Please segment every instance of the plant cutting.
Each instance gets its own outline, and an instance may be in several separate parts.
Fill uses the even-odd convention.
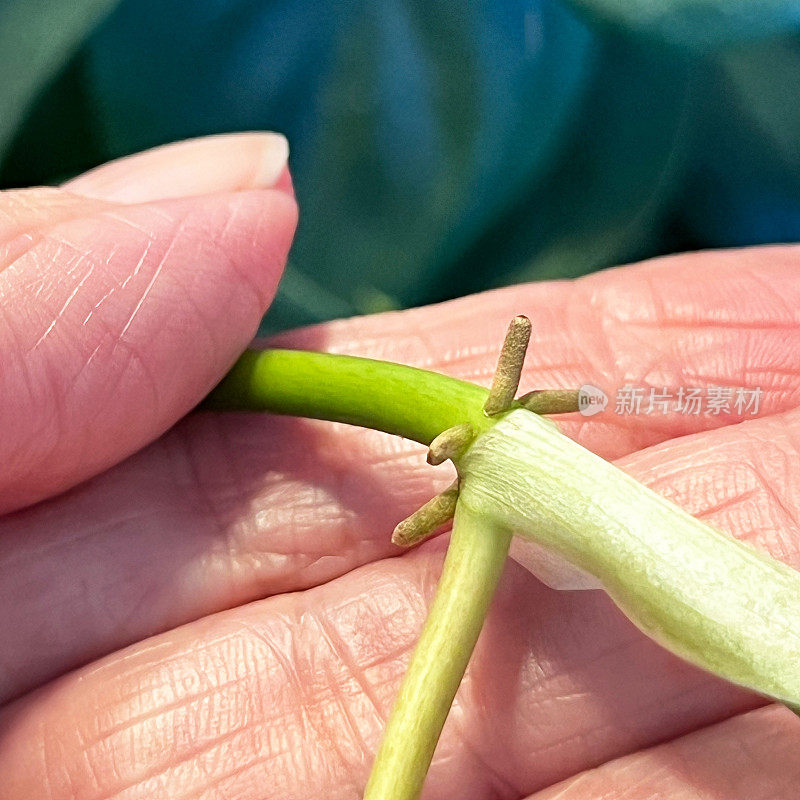
[[[474,647],[513,539],[527,550],[526,562],[547,582],[562,587],[601,586],[641,631],[689,662],[798,710],[800,697],[800,573],[700,521],[565,436],[545,415],[577,410],[578,393],[568,390],[542,390],[515,398],[531,328],[527,318],[517,316],[510,325],[491,389],[401,365],[344,356],[283,350],[247,351],[207,401],[212,408],[259,410],[346,422],[405,436],[428,446],[428,461],[434,466],[449,460],[456,466],[458,481],[396,527],[392,540],[403,547],[418,544],[453,519],[453,530],[437,592],[390,717],[364,796],[370,800],[412,800],[419,795],[440,733]]]

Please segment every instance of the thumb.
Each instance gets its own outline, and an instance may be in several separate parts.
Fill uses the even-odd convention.
[[[115,162],[90,172],[58,190],[44,189],[0,192],[0,461],[0,512],[14,509],[54,494],[98,473],[154,439],[196,404],[222,376],[251,339],[274,295],[295,229],[296,208],[286,167],[286,140],[275,134],[235,134],[179,143]]]

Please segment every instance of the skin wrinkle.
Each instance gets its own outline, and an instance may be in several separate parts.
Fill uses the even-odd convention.
[[[749,383],[726,381],[712,375],[697,372],[689,376],[693,382],[684,384],[693,387],[700,385],[705,387],[711,385],[734,389],[749,386],[761,388],[763,392],[761,405],[767,407],[770,413],[776,413],[771,400],[775,394],[782,394],[786,399],[786,407],[790,408],[797,405],[795,398],[800,399],[800,392],[795,388],[784,387],[781,381],[770,383],[763,380],[763,374],[757,383]],[[735,412],[729,415],[710,416],[711,420],[717,420],[716,425],[726,425],[726,419],[736,421],[746,421],[751,418],[747,413],[737,418]],[[731,404],[732,410],[734,398],[731,398]],[[759,416],[763,415],[759,410]]]
[[[604,376],[617,374],[618,357],[612,345],[614,316],[608,312],[613,310],[613,304],[606,303],[592,281],[577,281],[575,287],[577,291],[571,294],[567,304],[568,323],[567,332],[579,352],[585,352],[585,348],[593,348],[587,362],[593,365],[594,374]],[[587,313],[593,317],[588,330],[599,330],[600,336],[575,336],[579,328],[575,320],[581,313]]]
[[[159,718],[165,717],[169,719],[173,717],[172,711],[179,711],[185,708],[191,708],[192,715],[201,715],[207,698],[213,697],[215,691],[236,686],[241,680],[241,675],[224,681],[216,685],[210,685],[201,692],[193,694],[182,703],[178,700],[171,704],[159,708],[155,711]],[[212,736],[201,743],[180,749],[182,758],[178,766],[212,751],[220,745],[247,731],[249,725],[245,724],[239,727],[235,726],[220,736]],[[167,752],[161,762],[151,763],[145,771],[136,775],[134,784],[130,783],[130,778],[118,781],[119,787],[144,785],[152,778],[171,770],[170,765],[173,760],[173,755]],[[133,725],[154,718],[149,715],[126,720],[124,724],[92,743],[95,747],[111,739],[114,734],[131,729]],[[205,672],[198,672],[197,676],[201,679],[201,683],[207,683]],[[107,796],[115,795],[117,788],[115,787]],[[199,724],[201,730],[205,725]],[[179,743],[181,738],[180,734],[178,738]],[[133,758],[131,763],[136,763]]]
[[[200,764],[202,772],[209,772],[203,765],[205,757],[214,758],[220,749],[235,742],[240,744],[244,738],[246,749],[257,752],[256,743],[258,739],[250,724],[244,724],[239,727],[232,728],[225,733],[215,738],[210,739],[199,746],[182,754],[185,759],[175,766],[170,766],[170,760],[163,764],[156,765],[133,784],[126,782],[120,785],[127,789],[133,789],[139,787],[146,788],[147,783],[154,778],[161,777],[165,779],[165,787],[174,782],[170,779],[173,774],[184,772],[190,769],[195,771]],[[111,794],[116,795],[116,791]]]
[[[55,797],[57,785],[53,777],[52,771],[57,763],[56,759],[48,755],[49,750],[48,745],[49,738],[46,726],[41,726],[40,734],[36,742],[36,751],[39,757],[40,770],[43,777],[43,789],[45,793],[44,797]],[[60,769],[63,775],[63,762]],[[67,787],[70,791],[74,787]]]
[[[674,501],[680,498],[691,498],[684,507],[688,512],[701,519],[711,519],[718,516],[725,517],[723,513],[740,507],[761,496],[761,488],[754,470],[745,463],[732,464],[725,462],[706,462],[701,476],[689,461],[677,460],[661,473],[656,470],[640,475],[652,489]]]
[[[564,740],[568,743],[574,740],[574,737],[569,737],[571,738]],[[165,670],[166,670],[166,666],[162,666],[161,668],[160,666],[160,671]],[[163,707],[160,710],[162,714],[164,712],[166,707]],[[196,695],[192,696],[193,700],[197,699],[196,698]],[[582,735],[580,734],[575,734],[575,736]],[[274,722],[271,724],[275,724]]]
[[[620,348],[614,347],[614,324],[618,324],[620,320],[615,314],[615,304],[612,299],[608,301],[607,294],[596,290],[592,281],[587,280],[575,282],[576,291],[572,294],[567,306],[568,318],[567,332],[569,336],[574,331],[580,331],[581,327],[575,320],[589,308],[596,319],[585,328],[602,331],[602,336],[572,336],[577,349],[589,354],[588,348],[594,345],[601,345],[593,350],[594,355],[586,358],[587,363],[592,364],[593,373],[599,376],[617,375],[616,384],[590,377],[602,385],[610,387],[641,383],[638,378],[633,379],[629,373],[619,374],[619,356]],[[568,422],[564,429],[577,438],[583,438],[587,432],[589,436],[596,434],[598,421],[582,419]],[[612,418],[612,420],[601,423],[612,427],[624,425],[623,419]],[[636,376],[647,375],[649,369],[639,367]],[[652,285],[648,282],[651,294],[653,293]],[[648,348],[643,346],[642,351],[647,353]],[[580,378],[581,382],[585,382],[586,378]]]
[[[591,741],[600,741],[608,723],[602,723],[602,716],[595,715],[587,719],[582,718],[578,727],[554,740],[546,738],[546,746],[536,748],[536,760],[547,763],[547,757],[560,749],[571,749],[575,742],[586,744]],[[568,674],[560,671],[544,678],[544,682],[540,684],[540,689],[546,689],[550,683],[556,682],[559,686],[565,679],[568,685],[572,685],[575,675],[579,676],[583,673],[582,693],[591,698],[595,693],[601,694],[605,684],[595,682],[595,688],[586,688],[592,684],[587,682],[598,672],[602,674],[602,658],[609,658],[613,655],[612,648],[605,648],[596,667],[592,665],[589,655],[578,662],[581,666],[576,669],[570,668]],[[636,661],[636,650],[641,648],[641,641],[629,640],[618,648],[618,662],[629,646],[634,645],[632,657]],[[631,741],[629,728],[622,727],[622,740],[617,736],[616,750]],[[555,692],[550,691],[546,696],[549,704],[555,705],[555,697],[564,696],[564,689],[557,688]],[[562,706],[558,707],[556,719],[560,722],[569,711]],[[671,695],[673,701],[686,692],[679,692]],[[540,709],[538,715],[531,715],[534,719],[542,716]],[[642,670],[648,671],[646,665],[642,663]],[[690,691],[694,692],[694,686]]]
[[[349,731],[351,742],[360,755],[360,759],[348,758],[343,747],[340,743],[342,738],[341,728],[334,731],[326,728],[324,738],[330,750],[335,753],[340,764],[344,766],[345,780],[358,792],[363,791],[363,786],[356,785],[358,768],[365,772],[372,758],[371,750],[364,741],[358,726],[357,715],[349,706],[342,692],[338,691],[333,693],[333,701],[337,706],[340,713],[337,719],[344,722],[345,728]],[[326,663],[325,672],[330,673],[330,669]],[[332,676],[327,675],[332,682]]]
[[[708,488],[698,493],[696,485],[677,492],[663,490],[684,474],[700,474],[691,461],[658,463],[659,478],[649,484],[686,507],[697,516],[712,518],[719,516],[719,511],[752,506],[759,513],[765,512],[773,530],[794,530],[797,526],[798,518],[791,505],[792,498],[783,499],[779,485],[764,476],[782,474],[784,486],[794,486],[793,453],[797,452],[790,442],[798,439],[792,426],[776,419],[774,424],[765,423],[759,427],[746,422],[726,428],[719,436],[718,457],[714,460],[704,460],[704,474],[717,481],[712,488],[715,494],[725,493],[731,482],[730,474],[732,457],[728,450],[734,450],[734,468],[737,474],[743,472],[752,479],[738,486],[719,503],[708,504]],[[750,513],[735,527],[742,532],[767,529],[763,521],[749,519]],[[787,558],[797,547],[790,542],[780,548],[772,547],[773,556]],[[702,499],[701,504],[693,506],[680,499],[683,494]],[[785,418],[796,423],[798,415],[791,412]],[[768,454],[779,460],[778,464],[767,463]],[[753,498],[766,498],[762,503],[749,503]],[[776,513],[783,515],[783,521],[777,518]]]
[[[102,780],[89,753],[82,735],[80,729],[77,727],[75,733],[78,745],[78,749],[88,772],[91,787],[90,791],[99,791],[102,786]]]
[[[150,708],[146,711],[137,714],[133,714],[118,722],[102,730],[100,734],[93,738],[83,746],[89,749],[99,748],[117,738],[117,735],[155,719],[165,717],[173,712],[203,701],[216,693],[236,685],[240,679],[238,677],[226,682],[221,682],[208,686],[201,692],[183,695],[175,691],[171,692],[172,700]],[[130,696],[131,701],[138,699],[136,692],[132,692]],[[174,660],[182,666],[183,661]]]
[[[45,413],[37,417],[34,425],[24,432],[24,438],[18,438],[16,447],[10,454],[4,465],[7,474],[15,475],[17,485],[23,484],[32,474],[35,467],[30,463],[29,450],[38,451],[46,461],[57,457],[59,421],[63,418],[63,410],[59,403],[47,404],[45,401]],[[47,362],[39,378],[39,397],[52,398],[57,396],[56,380]],[[26,386],[32,385],[33,377],[29,372],[23,358],[21,369],[26,374],[25,381]],[[34,401],[33,408],[41,405]]]
[[[309,547],[317,541],[316,537],[309,539],[308,544],[299,550],[292,540],[281,544],[286,538],[265,540],[263,532],[257,530],[255,538],[248,538],[246,532],[242,539],[242,530],[237,523],[233,528],[227,527],[224,536],[228,551],[232,553],[234,559],[233,563],[252,562],[254,558],[259,562],[273,553],[283,555],[294,553],[302,560],[308,561]],[[310,525],[315,528],[321,525],[347,525],[348,517],[342,512],[336,512],[336,516],[326,518],[324,513],[320,516],[320,499],[319,490],[314,490],[313,497],[309,495],[305,502],[293,494],[288,507],[295,510],[299,501],[308,508],[317,507],[315,514],[306,514],[302,527]],[[258,489],[262,497],[269,497],[269,486],[280,485],[287,480],[283,474],[275,474],[262,481]],[[207,494],[210,490],[218,494],[215,484],[219,477],[217,470],[212,470],[209,476],[214,483],[210,484],[204,479],[197,478],[199,490]],[[272,524],[291,530],[298,527],[296,523],[302,519],[292,510],[292,519],[280,526],[280,519],[274,519]],[[314,547],[318,552],[310,551],[317,559],[325,555],[329,546],[335,545],[335,540],[329,540],[327,545],[320,544]],[[236,500],[238,495],[251,493],[244,483],[238,493],[231,492],[223,477],[226,494],[230,492],[231,499]],[[215,461],[228,462],[227,453],[223,451]],[[211,430],[227,430],[226,426],[211,424]],[[244,521],[245,527],[251,519],[255,525],[254,515],[248,515]],[[207,454],[208,443],[204,441],[203,453]],[[262,542],[269,545],[266,549],[262,546]],[[232,449],[228,455],[234,455]],[[324,512],[327,503],[322,506]]]
[[[596,797],[601,785],[607,786],[610,794],[603,793],[603,797],[628,797],[638,800],[651,797],[690,798],[696,797],[702,800],[716,800],[726,797],[771,798],[794,797],[799,766],[789,770],[781,769],[791,765],[797,734],[785,710],[770,705],[699,729],[685,736],[617,759],[569,779],[562,784],[534,794],[528,800],[583,800],[588,796]],[[644,793],[650,786],[657,787],[654,794]],[[783,784],[789,789],[786,793],[780,792]],[[715,772],[717,763],[723,768]]]
[[[223,518],[215,513],[214,517],[220,527],[221,541],[214,549],[217,556],[222,559],[216,568],[228,571],[230,578],[228,592],[231,597],[236,596],[236,582],[241,581],[240,568],[251,558],[257,559],[249,564],[252,582],[257,586],[260,562],[257,555],[252,548],[248,549],[238,545],[237,540],[241,537],[252,544],[258,541],[258,521],[255,513],[246,514],[232,525],[224,522]],[[220,457],[215,464],[225,465],[222,470],[223,480],[231,493],[230,500],[234,501],[244,493],[247,495],[248,477],[239,467],[236,457],[236,448],[228,434],[229,430],[224,424],[209,425],[214,438],[214,447],[219,448]],[[186,436],[185,443],[187,456],[191,459],[197,459],[191,471],[199,489],[204,495],[204,502],[210,502],[212,506],[216,505],[200,477],[201,461],[189,444],[191,440]],[[215,471],[214,475],[215,481],[219,473]],[[202,452],[207,453],[205,445]]]
[[[183,461],[184,469],[183,474],[187,476],[192,489],[192,495],[194,502],[198,504],[212,524],[212,528],[207,537],[214,545],[230,552],[229,521],[222,513],[217,504],[209,500],[207,488],[200,474],[200,470],[193,451],[193,441],[187,429],[177,429],[175,438],[175,442],[183,451]],[[229,459],[220,459],[217,463],[222,466],[230,463]],[[227,474],[230,475],[230,467]]]
[[[645,366],[641,368],[639,373],[646,384],[651,385],[656,382],[673,382],[680,385],[684,377],[683,362],[673,348],[671,341],[666,348],[658,357]],[[659,290],[654,281],[652,275],[642,275],[643,285],[649,289],[649,299],[653,310],[652,317],[653,327],[662,328],[661,321],[669,317]],[[626,326],[626,333],[631,334],[630,326]],[[608,310],[613,316],[613,309]],[[668,381],[664,376],[668,376]],[[654,380],[658,377],[659,381]]]
[[[323,637],[336,657],[340,660],[371,705],[375,715],[376,720],[381,726],[385,725],[387,716],[369,684],[365,679],[361,668],[353,658],[346,643],[331,624],[327,622],[323,615],[313,615]]]
[[[257,309],[267,309],[274,297],[277,287],[277,282],[267,284],[261,280],[257,280],[252,272],[243,270],[240,266],[240,262],[230,257],[224,248],[217,248],[219,258],[228,258],[230,268],[243,284],[249,287],[253,295]],[[250,250],[257,254],[259,258],[269,263],[280,263],[285,260],[283,251],[274,243],[268,235],[267,220],[262,216],[261,222],[262,229],[256,229],[251,232]],[[278,194],[275,199],[286,204],[286,213],[293,213],[296,222],[297,216],[296,206],[294,200],[283,194]],[[237,213],[241,214],[241,210],[244,204],[244,199],[240,199]],[[256,333],[254,329],[252,336]]]
[[[46,375],[52,398],[51,408],[54,418],[52,425],[54,433],[47,459],[58,459],[60,432],[68,430],[70,421],[68,411],[70,398],[63,385],[62,368],[63,353],[56,350],[56,357],[53,356],[54,347],[46,348],[42,355],[41,362],[37,365]],[[75,260],[76,266],[85,259],[90,261],[90,268],[82,280],[83,283],[93,274],[95,265],[87,255],[76,250],[77,256]],[[68,300],[53,320],[51,330],[55,329],[56,324],[64,319],[70,301]],[[47,338],[46,332],[28,353],[26,358],[34,354]],[[27,475],[31,475],[36,469],[36,460],[32,459],[28,466]],[[68,337],[59,337],[63,348],[67,349],[72,343]],[[39,441],[33,451],[40,449]],[[67,247],[66,243],[61,243],[59,247]],[[24,481],[17,478],[18,485]],[[32,372],[37,369],[34,365]]]
[[[702,513],[697,515],[701,520],[712,520],[720,516],[722,511],[723,512],[738,508],[740,505],[760,496],[758,487],[744,492],[735,497],[727,498],[709,507],[704,509]]]
[[[632,775],[627,776],[625,786],[622,790],[622,798],[629,797],[636,797],[638,790],[645,788],[648,783],[664,777],[669,774],[669,769],[665,766],[656,766],[650,774]],[[692,796],[696,800],[702,800],[693,790],[691,797],[687,796],[683,800],[691,800]]]
[[[112,286],[108,293],[104,294],[94,306],[93,311],[98,310],[100,306],[107,300],[116,289],[123,290],[127,287],[127,285],[139,275],[150,254],[152,248],[155,243],[152,234],[145,233],[146,239],[142,250],[142,254],[133,268],[118,286]],[[112,249],[107,258],[107,263],[110,263],[114,257],[119,251],[119,246],[115,245]]]
[[[34,388],[30,372],[26,369],[24,351],[21,342],[21,335],[16,329],[12,315],[4,310],[6,305],[0,302],[0,323],[4,323],[5,329],[11,337],[13,346],[7,349],[3,356],[4,362],[10,355],[17,364],[17,373],[22,375],[25,386],[25,396],[20,399],[23,403],[32,405],[37,392]]]
[[[115,343],[116,337],[115,332],[99,319],[94,323],[102,329],[102,335],[99,339],[98,343],[65,385],[64,394],[67,398],[76,391],[79,381],[88,374],[96,358],[106,350],[110,349],[108,346],[109,342]],[[134,351],[130,347],[124,346],[126,360],[121,367],[118,361],[115,365],[116,380],[112,387],[106,387],[106,395],[114,395],[118,387],[119,381],[126,371],[128,362],[136,359]],[[147,372],[142,364],[142,371]]]
[[[88,262],[89,268],[77,282],[59,310],[52,314],[48,312],[43,318],[48,320],[44,331],[37,340],[25,353],[26,357],[33,355],[46,340],[55,327],[62,318],[81,288],[94,272],[97,263],[93,261],[92,256],[74,247],[61,239],[50,239],[47,244],[56,248],[53,254],[55,260],[64,260],[68,266],[62,277],[72,279],[84,263]],[[44,282],[36,298],[44,303],[51,301],[56,289],[66,288],[65,281],[44,276]],[[32,251],[30,260],[35,261],[41,257],[38,251]],[[44,287],[51,289],[45,296]],[[46,260],[42,259],[41,270]],[[70,253],[63,257],[61,253]]]
[[[263,275],[254,273],[248,269],[244,269],[243,261],[251,261],[235,257],[222,244],[225,240],[224,235],[210,239],[206,236],[205,243],[213,253],[213,261],[224,263],[229,271],[236,276],[239,287],[247,287],[251,295],[255,313],[263,316],[263,310],[268,307],[275,294],[277,282],[263,282]],[[270,242],[268,218],[262,216],[250,234],[249,249],[261,263],[282,263],[284,254],[277,244]],[[235,227],[245,227],[238,222],[240,218],[245,218],[246,198],[241,196],[231,210],[224,229],[229,230]],[[296,206],[293,200],[282,194],[274,196],[275,204],[286,204],[285,213],[290,214],[296,219]],[[235,308],[237,313],[241,313],[243,299],[237,298]],[[238,225],[232,225],[235,219]]]
[[[88,278],[93,274],[97,263],[90,263],[89,269],[79,281],[50,324],[34,346],[33,351],[40,346],[54,329],[56,325],[63,317],[67,309]],[[91,259],[93,254],[70,243],[61,237],[57,239],[51,238],[56,244],[57,248],[69,247],[75,255],[74,264],[65,274],[71,275],[82,261],[87,258]],[[63,430],[67,423],[64,416],[65,404],[61,403],[54,403],[52,407],[58,415],[60,421],[55,424],[57,428]],[[47,376],[53,375],[55,383],[60,384],[60,378],[54,377],[59,370],[53,370],[48,367],[49,359],[45,363]],[[29,386],[31,378],[26,368],[26,380]],[[37,439],[40,445],[41,441],[34,431],[30,436]],[[59,250],[54,255],[56,261],[59,257]],[[54,393],[60,393],[60,389],[54,389]],[[54,450],[50,453],[50,458],[54,457]],[[20,476],[19,481],[24,480],[24,476]],[[53,448],[57,444],[53,442]],[[32,257],[37,254],[31,253]]]
[[[576,742],[584,742],[588,741],[587,734],[587,730],[593,730],[591,738],[598,739],[601,735],[597,728],[582,728],[571,732],[568,736],[560,738],[562,749],[566,745],[574,744]],[[555,748],[551,742],[546,748],[537,748],[535,757],[532,759],[538,763],[547,763],[548,759],[546,756],[552,756]],[[540,708],[535,707],[530,713],[532,719],[538,719],[542,721],[538,724],[544,724],[543,716]],[[590,663],[586,663],[586,668],[587,674],[591,674],[596,671],[602,671],[602,667],[598,665],[597,670],[589,670]],[[559,725],[564,718],[564,709],[562,708],[558,715]],[[645,663],[641,665],[641,669],[647,672],[649,667]],[[525,753],[524,758],[530,758],[530,752],[528,749]],[[524,695],[529,695],[531,690],[526,689]],[[502,709],[498,709],[497,713],[502,714]],[[565,619],[570,619],[570,615],[565,615]],[[574,671],[570,666],[570,676]],[[557,694],[563,694],[563,691],[558,691]],[[603,687],[599,687],[601,692]],[[556,775],[554,779],[559,778]]]
[[[301,729],[305,732],[310,728],[314,733],[318,741],[327,743],[338,755],[342,764],[347,764],[348,760],[339,746],[339,737],[334,725],[329,725],[325,722],[327,715],[324,711],[320,714],[311,714],[312,710],[320,708],[322,704],[319,696],[310,694],[303,688],[306,684],[297,668],[299,653],[296,645],[297,637],[290,635],[291,651],[294,660],[285,657],[268,638],[264,636],[260,629],[253,627],[253,632],[270,650],[278,658],[284,673],[291,678],[290,682],[298,696],[298,702],[296,707]],[[340,693],[335,690],[335,679],[326,662],[324,670],[327,679],[326,683],[325,694],[330,694],[341,710],[344,721],[350,728],[359,745],[359,733],[352,714]],[[304,614],[300,624],[305,627],[309,618]],[[319,624],[319,620],[314,615],[313,622],[315,626]],[[336,653],[331,642],[331,652]],[[303,740],[308,741],[307,736],[303,735]]]
[[[152,240],[153,233],[152,226],[140,225],[128,216],[115,210],[117,206],[113,206],[109,209],[104,211],[103,215],[105,219],[112,221],[141,235],[147,239]],[[152,216],[169,225],[175,222],[174,216],[155,205],[149,204],[145,204],[148,216]]]
[[[664,338],[664,346],[660,347],[658,352],[648,352],[647,339],[643,337],[639,339],[641,352],[645,354],[645,363],[637,363],[634,371],[627,365],[625,373],[620,376],[620,382],[627,385],[644,383],[646,385],[672,383],[679,385],[683,382],[684,375],[682,361],[675,355],[672,339]],[[652,308],[653,327],[659,330],[663,328],[658,321],[665,318],[666,312],[662,302],[656,295],[657,290],[653,285],[653,281],[644,276],[642,283],[648,289]],[[637,331],[626,324],[623,330],[616,329],[616,340],[622,335],[636,337]],[[619,352],[620,348],[614,346],[614,339],[609,339],[611,352]],[[605,314],[613,319],[613,310],[608,309]]]
[[[160,257],[144,290],[141,294],[133,309],[121,329],[117,339],[120,342],[124,341],[125,335],[130,328],[149,296],[151,291],[161,275],[163,268],[173,255],[175,248],[178,243],[188,224],[188,218],[183,218],[178,224],[177,228],[171,235],[171,239],[165,251]]]
[[[784,295],[777,291],[771,281],[762,272],[762,270],[753,267],[747,272],[750,278],[758,283],[766,297],[770,298],[772,302],[782,306],[788,320],[790,320],[794,323],[800,322],[800,313],[798,313],[798,309],[789,303]],[[764,315],[764,319],[770,320],[774,319],[773,313],[769,312]]]
[[[183,295],[184,302],[189,306],[198,324],[195,338],[200,339],[200,334],[205,334],[208,343],[205,349],[209,352],[224,352],[225,344],[218,336],[215,331],[215,325],[214,315],[201,307],[194,296],[199,278],[193,277],[192,284],[188,285],[187,280],[177,279],[173,276],[172,281],[184,288]]]
[[[82,326],[86,327],[89,321],[96,311],[98,311],[101,305],[111,297],[117,288],[124,289],[127,284],[133,276],[133,272],[118,286],[112,286],[94,305],[82,322]],[[106,258],[107,267],[117,256],[120,251],[119,245],[114,245]],[[149,251],[150,243],[146,245],[140,264],[145,259]]]
[[[465,749],[475,764],[485,783],[485,793],[500,800],[513,800],[523,795],[522,791],[517,788],[509,777],[503,775],[501,769],[493,765],[496,760],[494,752],[487,754],[483,752],[480,742],[473,741],[470,731],[469,723],[460,719],[458,714],[454,714],[460,704],[457,696],[456,703],[448,719],[453,718],[450,724],[450,729],[456,742],[455,747],[460,746]],[[469,689],[469,682],[465,688],[463,682],[458,693],[466,693]],[[470,679],[465,676],[465,682]]]
[[[759,319],[748,322],[739,320],[721,321],[712,319],[706,320],[679,320],[666,318],[662,322],[647,319],[626,321],[625,326],[651,328],[659,330],[686,329],[694,335],[696,331],[701,331],[705,328],[713,332],[720,331],[733,331],[737,332],[750,331],[761,333],[768,331],[774,331],[785,333],[794,329],[797,324],[796,320],[789,322],[771,319]]]
[[[779,510],[786,520],[797,525],[798,518],[796,513],[784,498],[779,486],[773,481],[766,478],[768,473],[764,468],[763,448],[753,446],[751,451],[756,464],[762,466],[760,471],[757,466],[754,469],[754,474],[762,489],[769,497],[775,509]],[[781,466],[782,473],[790,477],[794,477],[790,471],[790,467],[795,459],[783,457]],[[777,446],[782,455],[787,455],[783,449]]]
[[[718,328],[725,329],[725,323],[712,320],[705,322],[699,319],[695,313],[690,319],[682,320],[675,320],[670,318],[670,314],[665,310],[659,299],[658,302],[661,309],[653,319],[649,318],[638,320],[631,320],[623,316],[617,315],[618,322],[623,320],[628,324],[642,324],[658,330],[669,329],[673,324],[677,324],[681,327],[700,327],[706,324]],[[773,324],[772,319],[766,314],[763,321],[750,323],[734,322],[733,326],[737,331],[746,328],[763,331],[771,328]],[[644,278],[650,288],[651,294],[656,299],[660,293],[659,289],[654,283],[654,276],[644,274]],[[779,330],[783,331],[790,327],[794,319],[790,316],[791,322],[780,323]],[[725,382],[712,378],[704,382],[724,383]],[[677,369],[675,375],[681,375],[683,369]],[[752,341],[752,336],[745,339],[747,344]],[[608,310],[613,318],[613,305]],[[781,298],[781,303],[786,307],[785,298]],[[748,364],[748,359],[744,358],[743,363]]]
[[[112,662],[101,662],[104,668],[83,670],[81,676],[81,680],[102,679],[109,690],[104,699],[109,707],[142,707],[150,701],[152,707],[153,695],[158,695],[158,699],[163,698],[164,674],[173,670],[178,671],[182,663],[191,657],[193,648],[185,648],[176,653],[169,653],[155,671],[150,669],[150,663],[157,652],[164,649],[169,651],[171,644],[167,637],[159,646],[146,647],[130,656],[142,662],[142,654],[149,657],[144,666],[133,665],[127,674],[121,668],[126,666],[125,652],[119,659]],[[115,717],[110,717],[111,721],[104,727],[102,720],[99,715],[92,721],[98,740],[107,733],[115,733],[125,729],[127,723],[117,721]],[[204,641],[203,648],[210,649],[220,645],[227,635],[221,635]],[[117,691],[117,684],[121,683],[124,674],[124,691]],[[147,718],[145,711],[134,711],[132,715],[141,714],[143,719]],[[183,681],[182,688],[187,691],[192,688]],[[174,699],[178,696],[173,690],[168,696]],[[107,676],[107,672],[118,673]]]
[[[0,274],[14,266],[61,224],[92,217],[108,204],[102,201],[92,201],[67,195],[62,190],[37,188],[32,190],[11,190],[2,192],[3,208],[0,214],[7,216],[7,220],[0,219],[0,248],[9,247],[17,239],[27,237],[31,245],[19,252],[11,252],[10,260],[6,257],[0,259]],[[13,208],[20,195],[33,198],[29,203],[25,202],[19,203],[20,210],[15,214]],[[77,206],[77,214],[64,213],[54,216],[53,209],[58,206],[63,206],[62,212],[70,211],[73,206]],[[11,212],[5,212],[9,205],[13,206]],[[50,202],[42,202],[49,195]],[[15,221],[15,217],[21,217],[21,222]]]
[[[304,684],[297,676],[296,687],[298,694],[298,712],[297,717],[302,735],[302,739],[306,742],[311,741],[309,730],[314,730],[313,722],[309,711],[311,704]],[[289,636],[289,655],[286,661],[296,675],[296,671],[293,665],[299,662],[300,654],[297,637]],[[261,706],[264,718],[268,718],[268,711],[262,699]],[[302,617],[295,613],[293,608],[293,617],[296,622],[301,622]]]
[[[745,386],[758,385],[759,381],[754,380],[754,378],[774,377],[780,379],[774,384],[777,389],[791,389],[792,380],[796,374],[796,370],[792,367],[785,368],[775,365],[776,366],[752,367],[748,368],[745,374]],[[789,386],[783,386],[784,383],[789,384]]]
[[[92,274],[94,270],[94,265],[90,263],[87,271],[84,275],[78,282],[73,290],[68,296],[66,300],[60,309],[56,314],[53,320],[33,346],[33,350],[38,349],[51,333],[70,305],[82,288],[86,281]]]
[[[252,292],[257,308],[267,308],[274,294],[274,287],[269,287],[267,293],[251,274],[237,269],[237,261],[230,257],[225,250],[220,250],[219,257],[228,261],[229,267]],[[230,211],[230,215],[219,237],[219,241],[223,241],[242,213],[242,201],[234,205]],[[257,231],[253,231],[249,247],[254,251],[262,249],[258,247],[258,242],[263,241],[263,237],[259,236]],[[275,257],[267,252],[265,255],[273,261]]]

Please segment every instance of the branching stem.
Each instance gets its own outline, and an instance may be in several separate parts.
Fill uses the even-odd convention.
[[[509,550],[511,533],[504,529],[493,527],[474,515],[462,502],[456,508],[453,530],[439,585],[426,622],[408,668],[391,716],[390,716],[363,800],[415,800],[419,794],[441,731],[477,640]]]
[[[434,464],[459,457],[476,436],[489,430],[506,410],[522,407],[514,400],[531,326],[525,317],[513,319],[501,355],[491,394],[479,386],[438,374],[397,364],[347,356],[287,350],[247,351],[203,405],[211,409],[262,411],[343,422],[397,434],[431,446],[429,461]],[[454,528],[435,599],[396,702],[366,790],[365,800],[415,800],[420,792],[441,731],[481,629],[509,549],[511,532],[474,515],[458,497],[458,482],[398,526],[394,541],[406,546],[419,542],[449,519],[455,509]],[[548,391],[537,396],[537,411],[563,410],[563,393],[556,390],[548,407]]]

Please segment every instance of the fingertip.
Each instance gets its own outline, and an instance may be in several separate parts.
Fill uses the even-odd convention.
[[[73,486],[119,461],[149,443],[196,405],[224,374],[253,337],[280,280],[297,222],[297,204],[292,196],[276,189],[258,189],[93,209],[88,214],[56,223],[15,261],[14,279],[6,280],[8,330],[0,327],[0,344],[13,364],[15,347],[25,354],[22,370],[7,370],[0,378],[0,419],[16,420],[12,426],[0,426],[0,461],[10,466],[0,478],[0,510],[16,509]],[[82,254],[78,268],[69,261],[77,251]],[[47,287],[33,296],[27,288],[33,285]]]
[[[282,192],[294,198],[294,187],[293,182],[289,168],[285,167],[272,188]]]
[[[167,144],[102,165],[64,184],[63,188],[72,193],[87,197],[127,204],[234,191],[273,188],[281,184],[281,190],[285,191],[289,145],[283,134],[272,132],[246,132],[203,137]]]

